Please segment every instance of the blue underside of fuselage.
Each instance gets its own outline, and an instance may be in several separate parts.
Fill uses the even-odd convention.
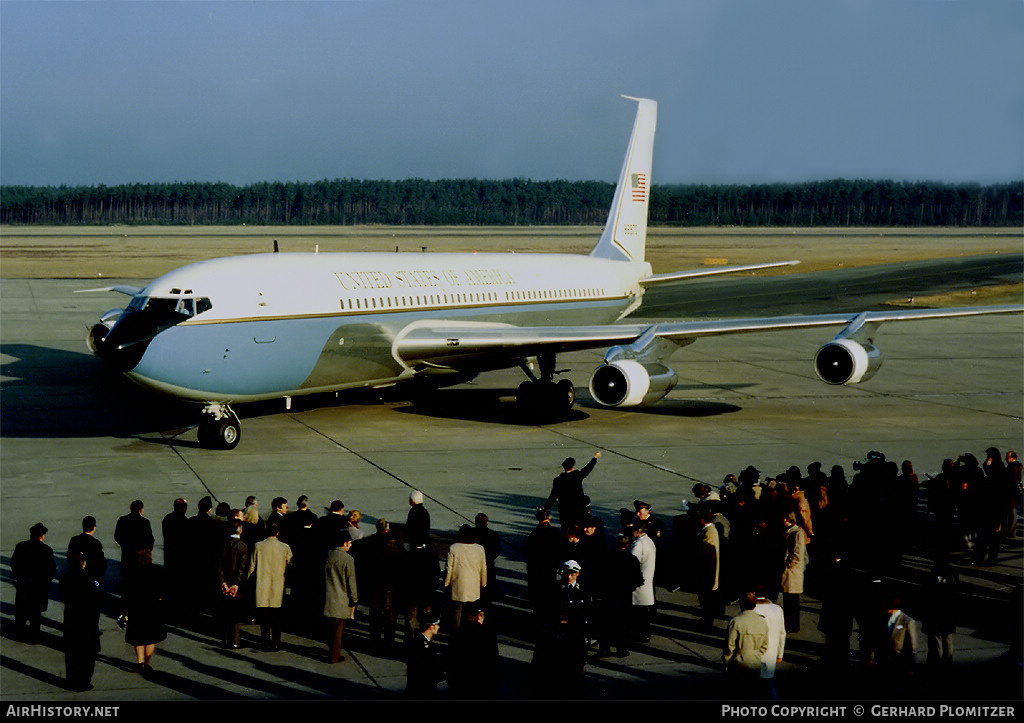
[[[630,300],[617,299],[600,301],[513,305],[498,307],[359,314],[178,325],[156,335],[129,376],[141,384],[191,400],[206,402],[244,402],[386,383],[409,377],[411,373],[392,353],[392,342],[403,329],[415,321],[469,321],[527,326],[608,324],[616,320]],[[496,363],[490,367],[514,366],[519,360],[510,359],[508,364]]]

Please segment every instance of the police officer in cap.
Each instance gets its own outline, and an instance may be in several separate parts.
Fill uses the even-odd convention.
[[[419,621],[421,627],[418,633],[411,637],[407,661],[407,678],[406,697],[413,699],[437,699],[437,686],[445,677],[441,663],[441,658],[434,640],[440,628],[440,618],[437,612],[431,610],[422,614]]]
[[[663,525],[660,519],[651,513],[651,504],[640,500],[634,500],[633,505],[636,512],[637,519],[647,522],[647,533],[656,545],[660,545],[663,535]]]

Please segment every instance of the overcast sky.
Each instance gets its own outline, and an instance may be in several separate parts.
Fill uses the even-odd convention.
[[[636,108],[619,94],[650,97],[660,102],[654,183],[751,183],[848,178],[995,182],[1024,180],[1024,2],[1017,0],[427,0],[80,2],[0,0],[0,183],[42,185],[185,181],[255,182],[349,178],[503,178],[616,180]]]

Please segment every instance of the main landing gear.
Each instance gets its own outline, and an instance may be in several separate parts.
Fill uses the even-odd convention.
[[[524,417],[533,421],[558,421],[566,418],[574,406],[576,395],[573,383],[566,378],[555,382],[553,378],[556,373],[553,354],[538,357],[540,376],[535,375],[524,361],[519,366],[529,378],[518,387],[516,401],[518,409]]]
[[[201,447],[211,449],[230,450],[235,448],[240,440],[241,430],[238,416],[225,404],[210,404],[203,409],[203,418],[198,427],[198,439]]]

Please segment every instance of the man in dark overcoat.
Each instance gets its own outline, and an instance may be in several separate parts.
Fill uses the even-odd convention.
[[[95,537],[96,527],[96,519],[92,516],[85,516],[82,522],[82,533],[71,538],[69,542],[66,556],[69,562],[76,553],[80,553],[85,557],[87,574],[102,586],[104,580],[107,563],[103,550],[103,544]]]
[[[195,614],[213,610],[220,597],[218,587],[219,581],[218,568],[223,541],[218,520],[212,515],[213,501],[210,496],[205,496],[197,503],[197,514],[188,519],[188,541],[191,564],[189,592],[189,613]]]
[[[552,605],[557,584],[557,572],[561,563],[565,561],[564,552],[565,545],[563,536],[550,524],[550,509],[540,507],[536,512],[538,523],[528,536],[525,551],[527,579],[527,592],[532,607],[539,622],[546,622]]]
[[[16,627],[20,633],[27,626],[26,641],[33,644],[38,641],[42,615],[48,606],[50,584],[56,574],[56,564],[52,548],[45,544],[44,540],[48,530],[42,523],[37,523],[30,528],[30,539],[17,543],[11,558],[11,569],[16,581],[15,613]]]
[[[328,552],[336,547],[341,537],[341,533],[347,526],[344,503],[340,500],[333,500],[327,510],[328,514],[317,518],[312,527],[321,553],[321,563],[326,556]]]
[[[224,542],[218,567],[218,578],[221,598],[220,615],[224,626],[222,643],[226,647],[236,649],[240,647],[240,630],[243,620],[248,617],[247,600],[245,593],[245,586],[249,571],[249,548],[241,538],[243,523],[237,519],[232,521],[232,532],[228,539]]]
[[[408,554],[404,556],[405,571],[400,593],[406,613],[405,626],[407,640],[412,638],[420,627],[419,618],[424,614],[436,612],[438,601],[437,591],[440,575],[440,564],[431,540],[431,525],[429,512],[425,507],[423,494],[415,489],[409,496],[409,508],[403,533],[403,542]]]
[[[563,530],[567,529],[573,525],[582,525],[583,518],[586,513],[585,495],[583,491],[583,481],[594,469],[601,454],[598,450],[588,463],[581,469],[575,469],[576,460],[571,457],[566,458],[562,464],[563,472],[553,479],[551,491],[543,506],[549,510],[557,501],[559,514],[559,523]]]
[[[357,583],[369,610],[369,639],[375,645],[391,646],[395,640],[398,606],[397,593],[400,586],[404,551],[386,519],[380,518],[375,523],[375,533],[362,540],[359,556],[356,560]]]
[[[136,500],[131,503],[129,514],[121,517],[117,520],[114,534],[115,542],[121,547],[121,578],[123,582],[134,570],[138,556],[140,550],[153,548],[155,540],[149,520],[143,516],[144,506],[142,500]]]
[[[598,609],[599,615],[598,635],[599,643],[599,657],[610,656],[613,646],[617,657],[628,657],[629,626],[625,624],[632,614],[632,594],[644,581],[639,560],[630,551],[631,541],[624,535],[617,535],[605,560],[600,580]]]
[[[95,662],[100,649],[100,638],[99,623],[102,595],[100,584],[90,572],[88,560],[82,551],[70,553],[68,558],[70,569],[61,576],[59,584],[60,597],[64,605],[64,619],[63,638],[65,651],[66,679],[68,688],[73,691],[86,691],[92,689],[91,681],[95,668]]]
[[[161,522],[164,556],[164,573],[167,579],[167,591],[169,608],[179,614],[187,608],[189,588],[193,575],[189,533],[189,520],[187,516],[188,502],[183,498],[177,498],[173,503],[171,512],[164,516]]]

